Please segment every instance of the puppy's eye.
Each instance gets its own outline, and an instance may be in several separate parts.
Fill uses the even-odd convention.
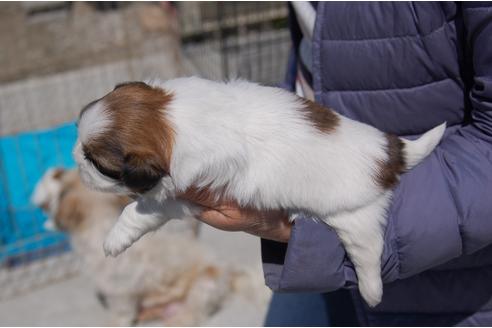
[[[90,162],[100,173],[110,178],[115,180],[119,180],[120,178],[120,172],[105,167],[95,160],[90,154],[86,153],[85,156],[86,160]]]

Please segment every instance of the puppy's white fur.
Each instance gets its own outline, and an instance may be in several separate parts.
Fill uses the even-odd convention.
[[[104,110],[103,104],[97,102],[91,106],[87,110],[84,114],[86,117],[86,119],[79,122],[78,131],[78,137],[82,143],[86,142],[89,138],[94,137],[106,131],[109,127],[111,123],[111,119]]]
[[[166,210],[168,206],[184,213],[197,213],[197,208],[188,204],[176,204],[175,195],[191,186],[206,187],[226,195],[244,205],[253,206],[260,209],[287,209],[293,213],[305,211],[314,214],[335,229],[356,269],[360,292],[369,305],[374,306],[380,302],[382,295],[380,269],[386,213],[391,197],[391,191],[378,186],[375,179],[380,163],[388,160],[387,141],[384,133],[370,126],[338,115],[339,123],[335,130],[329,133],[320,133],[306,118],[300,109],[303,105],[299,98],[281,89],[266,87],[240,80],[227,83],[214,82],[197,78],[182,78],[163,82],[155,81],[150,84],[172,94],[173,99],[163,112],[175,133],[169,176],[164,177],[159,184],[127,207],[103,245],[108,254],[117,255],[133,243],[143,234],[167,222]],[[445,128],[443,123],[416,141],[404,140],[407,170],[417,164],[433,150],[443,135]],[[109,178],[99,176],[93,166],[82,158],[80,147],[75,149],[75,156],[85,176],[90,176],[89,184],[97,189],[121,191],[121,187]],[[96,114],[82,118],[87,126],[94,126],[100,118]],[[81,124],[78,132],[85,138],[91,138],[95,130],[85,131]]]

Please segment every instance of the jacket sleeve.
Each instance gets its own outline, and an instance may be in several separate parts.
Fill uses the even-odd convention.
[[[492,45],[492,8],[486,4],[472,4],[462,3],[468,54],[473,62],[473,84],[468,96],[471,105],[470,122],[464,126],[449,128],[441,143],[429,157],[411,171],[403,175],[399,185],[395,190],[392,205],[389,211],[382,262],[383,282],[389,282],[411,276],[454,259],[458,266],[468,262],[460,260],[492,243]],[[303,218],[296,221],[290,241],[285,246],[262,240],[262,249],[266,282],[274,290],[293,291],[297,290],[328,291],[351,286],[357,282],[353,267],[347,257],[335,233],[326,226],[315,223],[311,218]],[[492,265],[492,258],[482,256],[475,265]]]

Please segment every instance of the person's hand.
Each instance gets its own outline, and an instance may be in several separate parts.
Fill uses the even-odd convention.
[[[291,231],[291,225],[288,221],[287,215],[282,211],[260,211],[252,209],[241,208],[234,205],[222,204],[212,208],[205,208],[201,214],[200,220],[216,228],[227,231],[243,231],[263,238],[281,242],[288,242]]]
[[[202,221],[216,228],[226,231],[243,231],[263,238],[281,242],[288,242],[291,232],[291,225],[285,212],[279,210],[261,211],[249,208],[242,208],[235,203],[230,201],[217,201],[209,194],[205,191],[188,190],[185,194],[181,195],[181,197],[198,204],[202,206],[203,210],[199,218]]]

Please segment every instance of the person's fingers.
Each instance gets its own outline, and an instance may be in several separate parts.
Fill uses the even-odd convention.
[[[228,214],[227,210],[223,211],[216,210],[210,209],[205,209],[200,216],[200,220],[214,227],[222,230],[231,231],[236,231],[243,230],[245,227],[244,221],[237,218],[232,218],[230,215],[231,213],[229,209],[229,216]]]
[[[260,237],[283,242],[287,242],[290,236],[291,226],[287,216],[283,211],[261,211],[250,208],[242,208],[236,203],[222,199],[218,200],[207,190],[188,189],[185,193],[181,195],[184,199],[197,203],[203,207],[203,210],[199,217],[201,221],[220,230],[229,231],[243,231]]]

